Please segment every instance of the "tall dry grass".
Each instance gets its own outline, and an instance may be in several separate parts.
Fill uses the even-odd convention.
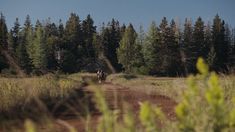
[[[98,85],[92,84],[93,88],[95,92],[94,96],[97,107],[102,114],[94,129],[90,129],[95,124],[89,123],[92,115],[88,113],[86,127],[85,131],[112,132],[143,132],[154,132],[158,131],[163,132],[169,131],[180,132],[186,132],[190,131],[195,132],[203,132],[226,131],[231,132],[235,131],[235,76],[219,76],[214,73],[210,73],[206,64],[201,60],[199,60],[197,66],[199,74],[195,76],[191,76],[187,78],[158,78],[142,76],[119,74],[109,76],[107,80],[115,85],[121,85],[141,92],[164,95],[176,100],[179,103],[175,109],[176,117],[174,121],[167,119],[161,109],[154,104],[147,102],[142,102],[137,119],[136,118],[128,104],[123,104],[123,110],[111,110],[108,106],[107,100],[105,100],[104,94]],[[83,85],[94,81],[95,76],[90,77],[89,74],[74,74],[69,76],[64,75],[59,77],[53,75],[31,78],[15,79],[1,78],[0,81],[3,99],[4,104],[1,104],[1,111],[11,111],[16,105],[21,107],[35,97],[42,98],[64,98],[72,95],[69,91]],[[36,124],[31,120],[26,121],[24,130],[34,132],[38,130]],[[67,130],[72,132],[76,131],[76,128],[63,122],[68,129]],[[50,125],[53,122],[48,121]]]

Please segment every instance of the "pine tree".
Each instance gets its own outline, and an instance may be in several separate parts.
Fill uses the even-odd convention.
[[[197,21],[195,23],[192,33],[192,41],[190,40],[192,42],[188,42],[185,44],[187,52],[186,51],[187,61],[189,72],[195,73],[196,71],[196,67],[195,67],[197,59],[200,57],[206,58],[206,57],[208,53],[205,53],[205,48],[204,33],[204,23],[201,18],[202,17],[198,17]],[[186,26],[185,28],[189,28],[188,29],[190,28]]]
[[[93,43],[92,41],[94,48],[95,52],[94,50],[95,54],[95,58],[101,58],[101,57],[103,54],[103,50],[102,43],[101,34],[99,33],[95,33],[93,36]]]
[[[43,28],[40,22],[37,20],[35,28],[35,36],[33,40],[33,47],[35,52],[34,52],[32,60],[32,63],[36,71],[39,70],[45,70],[47,66],[46,50],[45,37]]]
[[[159,52],[161,56],[160,61],[160,70],[159,74],[170,76],[174,76],[177,75],[180,70],[180,52],[179,37],[179,33],[177,29],[177,26],[174,20],[171,21],[170,26],[168,26],[168,23],[166,17],[164,17],[159,27],[160,27],[160,43]],[[178,65],[177,66],[177,67],[174,66]]]
[[[16,48],[19,43],[20,37],[20,32],[21,28],[20,30],[20,24],[18,19],[17,17],[15,23],[14,21],[14,26],[12,30],[13,42],[13,48],[12,46],[14,53],[16,50]]]
[[[124,34],[126,29],[126,25],[124,23],[120,28],[120,36],[122,37]]]
[[[145,44],[143,48],[144,48],[144,59],[146,64],[147,70],[149,73],[150,74],[156,74],[160,69],[161,60],[160,49],[160,40],[159,29],[157,27],[156,23],[153,21],[150,26],[147,34],[146,35],[146,40]]]
[[[23,38],[24,34],[23,30],[21,33],[20,31],[20,36],[21,36],[19,40],[19,42],[16,48],[16,55],[18,62],[20,66],[26,73],[30,73],[32,69],[31,60],[29,57],[28,53],[27,52],[26,43],[26,39],[24,37]]]
[[[217,14],[214,19],[213,24],[212,31],[213,45],[215,52],[215,62],[213,67],[216,68],[213,70],[220,71],[225,71],[227,70],[228,58],[228,50],[229,46],[227,42],[225,40],[225,25],[224,21],[221,20],[218,14]]]
[[[64,56],[63,60],[62,69],[66,72],[78,71],[81,66],[82,64],[83,66],[84,61],[81,61],[81,55],[82,57],[84,53],[85,54],[82,43],[82,33],[80,21],[79,16],[74,13],[71,13],[70,16],[69,20],[66,23],[63,36],[64,40],[63,44],[61,47],[64,51]],[[64,66],[66,66],[71,65],[70,68],[70,69],[65,68]],[[68,60],[66,60],[70,58],[69,57],[74,59],[72,60],[74,61]]]
[[[212,68],[213,68],[215,60],[215,52],[214,47],[212,43],[212,36],[210,23],[208,21],[208,23],[205,28],[204,41],[205,42],[204,53],[207,53],[206,58],[208,65]]]
[[[137,52],[141,52],[136,50],[139,50],[136,44],[136,39],[137,35],[132,25],[130,24],[127,28],[120,42],[120,46],[117,50],[118,60],[123,66],[126,72],[129,73],[133,72],[133,68],[136,66],[138,66],[138,59],[139,59],[137,55],[138,55]]]
[[[225,43],[229,44],[228,45],[228,60],[227,67],[228,65],[229,69],[232,69],[233,65],[233,63],[235,63],[233,56],[233,46],[234,48],[233,41],[233,33],[232,32],[234,31],[230,30],[230,28],[228,24],[225,24]]]
[[[110,32],[108,27],[105,27],[105,26],[104,22],[103,25],[100,30],[100,31],[95,34],[94,33],[93,40],[93,44],[95,48],[95,54],[97,59],[98,57],[98,62],[99,62],[103,63],[100,65],[99,63],[99,67],[103,67],[107,66],[108,70],[106,71],[109,71],[113,73],[116,73],[116,70],[114,66],[108,58],[107,55],[108,49],[108,45],[110,41],[111,37],[110,39]]]
[[[182,70],[181,60],[180,51],[180,43],[179,38],[180,40],[179,35],[180,35],[178,30],[180,29],[177,29],[177,26],[174,20],[172,20],[170,24],[169,32],[167,42],[168,44],[167,49],[168,47],[168,52],[169,64],[167,70],[167,75],[170,76],[175,76],[179,74]]]
[[[30,73],[32,69],[32,57],[34,53],[33,44],[33,31],[31,23],[30,17],[31,16],[27,15],[24,25],[23,30],[20,30],[17,36],[18,36],[16,43],[16,55],[19,65],[20,63],[21,68],[23,68],[26,73]],[[17,30],[12,30],[16,33],[18,29],[19,28],[14,28]]]
[[[204,22],[203,22],[201,17],[199,17],[195,23],[193,33],[193,44],[195,48],[195,49],[192,50],[195,52],[195,56],[196,60],[194,60],[194,64],[196,64],[196,61],[198,57],[203,57],[205,59],[208,53],[205,52],[205,44],[204,33],[205,35],[204,30]]]
[[[23,34],[22,39],[24,39],[20,42],[24,43],[24,44],[23,48],[25,45],[27,53],[30,59],[28,62],[32,63],[33,56],[35,52],[35,50],[33,44],[33,36],[34,36],[33,32],[33,28],[31,22],[29,14],[28,16],[27,14],[26,19],[24,25],[23,32],[22,30]],[[30,65],[32,65],[31,63]]]
[[[102,25],[101,30],[99,34],[96,34],[97,38],[96,36],[96,41],[95,45],[96,49],[96,54],[97,52],[98,57],[105,56],[109,55],[108,54],[108,46],[110,38],[110,33],[108,28],[104,26],[106,25],[103,23],[103,27]]]
[[[6,48],[7,48],[7,40],[8,32],[5,20],[5,18],[1,12],[0,17],[0,46]]]
[[[142,25],[139,27],[139,32],[137,36],[137,43],[142,46],[144,45],[146,36]]]
[[[184,26],[183,41],[183,60],[185,72],[186,74],[190,73],[195,72],[194,69],[193,60],[195,60],[195,56],[194,54],[196,53],[192,52],[191,53],[191,49],[194,49],[193,40],[193,31],[192,24],[191,20],[187,19],[186,18]]]
[[[169,46],[173,43],[174,39],[170,38],[170,29],[168,25],[168,21],[167,21],[166,17],[163,17],[161,24],[159,25],[160,31],[160,46],[159,48],[161,56],[160,69],[159,68],[160,74],[168,74],[168,72],[170,68],[171,58]],[[174,33],[173,36],[171,37],[174,37]]]
[[[14,24],[14,26],[10,31],[8,34],[8,49],[11,54],[11,55],[15,56],[16,54],[16,49],[20,42],[19,43],[20,37],[20,26],[18,18],[16,18],[16,20]]]
[[[94,46],[92,42],[93,42],[93,37],[96,32],[96,26],[94,26],[94,22],[90,15],[88,15],[86,19],[82,21],[82,28],[84,45],[83,47],[85,51],[85,57],[93,57],[93,58],[95,57],[95,53]]]
[[[82,33],[80,21],[79,16],[74,13],[71,13],[69,20],[66,23],[65,29],[64,31],[64,35],[65,43],[64,48],[70,51],[77,57],[78,57],[78,53],[80,55],[84,54],[83,48],[82,45]]]
[[[108,25],[107,29],[104,30],[105,33],[103,37],[105,37],[102,39],[106,42],[103,43],[104,49],[104,56],[106,56],[111,63],[114,68],[118,71],[120,71],[122,66],[118,63],[117,54],[117,49],[119,46],[119,45],[121,38],[121,32],[119,24],[119,22],[114,20],[113,18],[112,21],[108,23]]]
[[[64,34],[64,28],[61,18],[59,21],[58,32],[58,34],[59,38],[63,38]]]
[[[147,70],[146,65],[144,59],[144,55],[143,57],[144,52],[143,48],[145,43],[146,36],[142,26],[140,26],[139,30],[139,34],[138,32],[135,44],[135,51],[134,55],[135,55],[133,72],[140,74],[147,74],[148,71]]]
[[[55,23],[51,23],[50,19],[48,19],[45,26],[44,30],[46,47],[46,56],[48,64],[47,63],[47,68],[53,70],[55,70],[58,66],[56,58],[56,53],[58,49],[59,51],[59,43],[61,43],[59,35],[59,31]]]

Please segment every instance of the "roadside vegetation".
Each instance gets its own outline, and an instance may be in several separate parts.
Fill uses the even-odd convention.
[[[27,131],[41,131],[43,128],[48,131],[54,130],[57,114],[70,114],[72,111],[76,118],[85,122],[85,131],[115,131],[119,130],[126,131],[202,131],[234,131],[235,127],[235,99],[234,84],[235,80],[234,76],[217,76],[214,72],[210,73],[207,66],[202,59],[199,59],[197,66],[199,74],[185,78],[163,78],[125,74],[116,74],[108,76],[106,82],[110,83],[114,86],[118,86],[130,89],[134,93],[135,91],[149,95],[163,95],[177,102],[175,109],[174,118],[170,119],[158,104],[151,103],[147,100],[139,103],[140,107],[136,114],[128,101],[123,102],[123,109],[111,109],[109,103],[111,102],[106,98],[107,96],[103,90],[101,85],[96,85],[96,75],[83,73],[67,75],[56,75],[50,74],[38,77],[24,78],[6,78],[2,77],[0,80],[1,85],[1,103],[0,107],[1,113],[1,130],[5,131],[10,130],[14,131],[18,130]],[[89,105],[85,103],[81,104],[81,99],[85,96],[81,88],[87,86],[95,93],[92,94],[95,108],[89,109]],[[76,127],[65,122],[61,121],[59,122],[65,126],[66,131],[77,131]],[[96,109],[101,113],[96,123],[92,122],[92,112]],[[87,99],[82,102],[89,103]],[[25,126],[21,126],[24,121]],[[115,100],[119,102],[120,100]]]

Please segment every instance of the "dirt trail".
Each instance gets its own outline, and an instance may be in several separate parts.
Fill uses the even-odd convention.
[[[123,102],[125,102],[129,104],[133,110],[133,112],[138,112],[138,111],[140,107],[140,103],[145,102],[143,101],[148,101],[153,104],[161,108],[166,115],[169,119],[173,119],[175,118],[174,107],[176,106],[176,102],[170,98],[166,96],[163,95],[149,94],[142,92],[134,90],[134,88],[129,88],[121,85],[113,84],[109,82],[106,82],[101,88],[104,90],[107,102],[111,109],[120,109],[122,106]]]
[[[142,93],[144,92],[134,91],[133,89],[123,86],[115,84],[113,84],[110,82],[104,82],[104,83],[100,85],[100,87],[104,92],[106,100],[110,109],[117,109],[121,110],[123,107],[123,102],[125,102],[129,104],[131,108],[135,115],[137,115],[140,107],[140,103],[146,101],[148,101],[157,106],[160,107],[165,114],[168,119],[173,120],[175,119],[174,107],[175,107],[177,103],[169,97],[161,95]],[[80,131],[85,131],[85,127],[86,121],[75,117],[68,118],[64,117],[62,117],[55,119],[57,120],[56,127],[59,131],[62,130],[67,130],[66,125],[70,125],[74,127]],[[92,116],[90,121],[93,125],[91,125],[95,127],[97,123],[100,116],[100,112],[95,112]],[[93,91],[90,90],[89,86],[87,86],[83,88],[84,93],[89,92],[91,95]],[[63,124],[64,121],[64,126]]]

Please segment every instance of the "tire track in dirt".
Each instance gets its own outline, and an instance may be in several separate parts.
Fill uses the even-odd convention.
[[[150,102],[150,103],[155,105],[158,107],[160,107],[165,114],[168,119],[174,120],[175,118],[175,114],[174,109],[177,104],[174,100],[164,95],[150,94],[134,90],[134,88],[130,88],[123,86],[119,84],[114,84],[110,82],[105,82],[101,88],[105,93],[106,99],[111,109],[118,109],[122,108],[122,101],[128,103],[131,107],[133,110],[133,112],[138,113],[138,111],[140,107],[140,103],[146,101]],[[117,102],[114,101],[115,97]],[[114,108],[117,107],[119,108]]]
[[[171,120],[175,120],[175,114],[174,109],[177,104],[174,100],[168,97],[163,95],[149,94],[143,92],[137,91],[136,91],[132,88],[126,87],[119,84],[114,84],[111,82],[105,82],[103,83],[98,85],[104,93],[105,98],[110,109],[113,110],[117,109],[121,111],[122,114],[123,104],[123,103],[127,103],[130,107],[135,116],[138,118],[138,114],[140,106],[140,102],[148,101],[152,104],[157,106],[160,107],[165,114],[167,118]],[[79,131],[85,131],[86,127],[86,121],[85,120],[80,118],[80,119],[75,116],[74,117],[74,118],[70,116],[70,118],[62,117],[55,119],[57,120],[55,125],[58,131],[63,131],[63,132],[67,130],[66,125],[70,125],[74,127]],[[91,115],[90,122],[94,128],[90,128],[92,129],[96,129],[95,128],[98,123],[99,117],[102,115],[97,111]],[[89,85],[84,87],[83,86],[82,91],[85,93],[92,94],[93,98],[94,92],[90,87]],[[65,125],[62,125],[64,121]]]

